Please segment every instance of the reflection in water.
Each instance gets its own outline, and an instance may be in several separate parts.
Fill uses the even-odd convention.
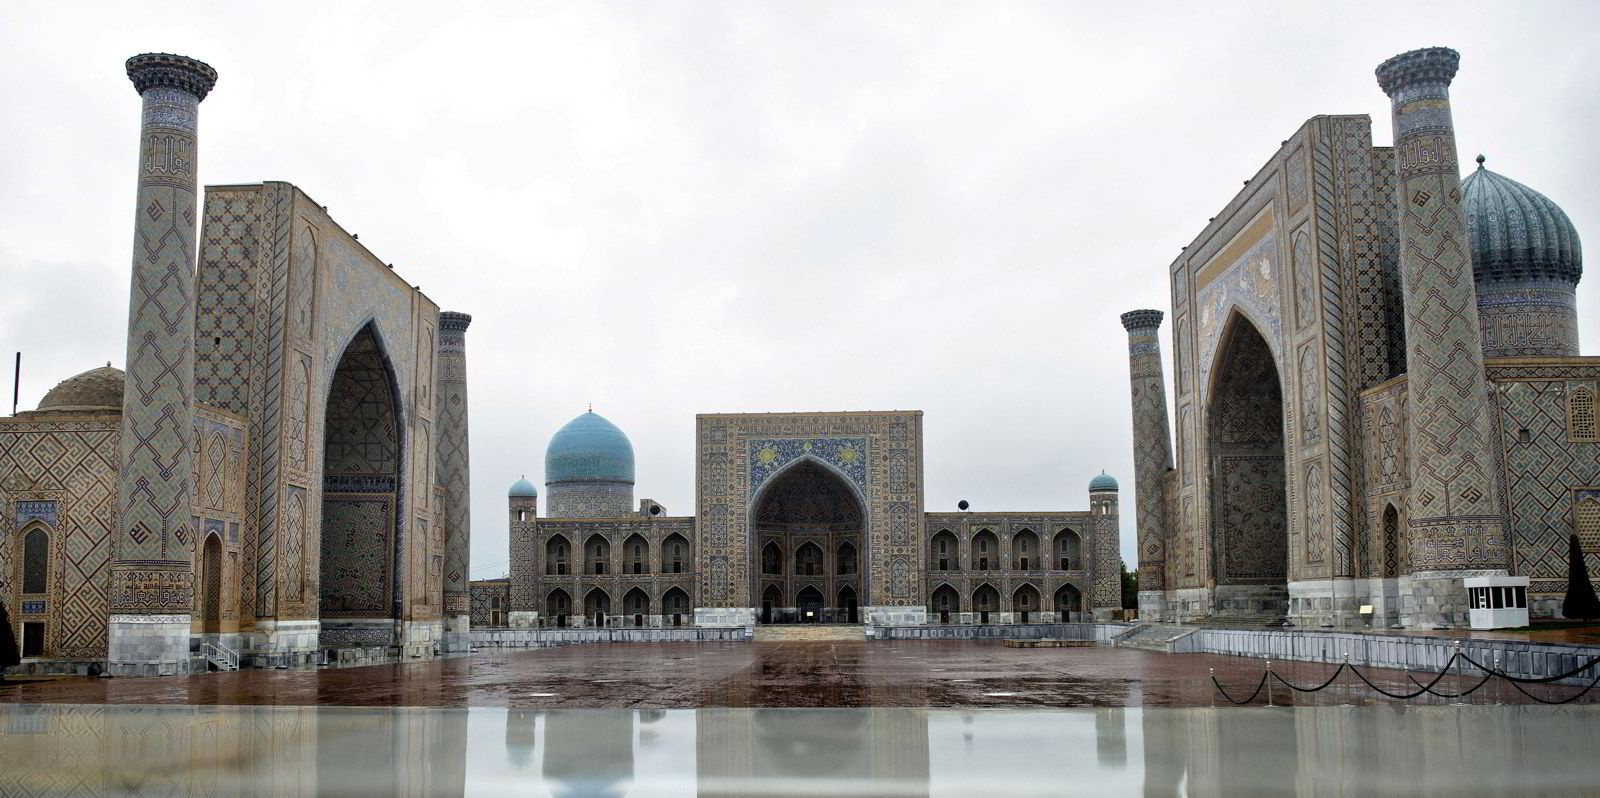
[[[1594,782],[1591,746],[1600,731],[1600,707],[1465,706],[1459,707],[1382,706],[1220,709],[948,710],[907,709],[515,710],[493,709],[0,705],[0,794],[132,793],[409,795],[925,795],[1106,793],[1160,795],[1274,792],[1362,794],[1386,790],[1431,795],[1492,792],[1583,793]]]

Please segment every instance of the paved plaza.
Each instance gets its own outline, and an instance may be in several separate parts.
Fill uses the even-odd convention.
[[[140,704],[557,708],[1011,707],[1034,708],[1109,707],[1208,707],[1227,704],[1212,687],[1210,673],[1241,699],[1253,690],[1267,665],[1263,660],[1205,654],[1171,654],[1112,647],[1011,649],[996,641],[877,641],[873,642],[588,644],[533,650],[487,650],[468,656],[401,664],[338,668],[239,671],[178,677],[75,679],[0,687],[0,703]],[[1347,674],[1320,693],[1296,693],[1280,686],[1258,697],[1254,704],[1305,705],[1391,703]],[[1295,685],[1315,685],[1326,680],[1336,666],[1280,660],[1272,667]],[[1495,680],[1461,701],[1468,703],[1534,703],[1508,685]],[[1405,672],[1363,668],[1363,673],[1393,691],[1411,684]],[[1534,685],[1529,691],[1546,699],[1566,698],[1580,688]],[[1479,679],[1450,676],[1439,683],[1439,691],[1453,694]],[[1425,695],[1409,703],[1449,703],[1444,699]],[[1576,700],[1592,704],[1600,694],[1597,690]]]

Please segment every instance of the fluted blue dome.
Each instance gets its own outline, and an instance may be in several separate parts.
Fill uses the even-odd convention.
[[[591,411],[578,416],[555,433],[547,448],[545,460],[545,485],[566,482],[619,482],[633,484],[635,475],[634,452],[630,441],[620,429],[600,415]]]
[[[536,487],[524,477],[512,485],[508,492],[508,497],[537,497],[538,493]]]
[[[1088,485],[1091,492],[1098,491],[1118,491],[1119,487],[1117,481],[1102,470],[1101,474],[1093,478]]]
[[[1465,214],[1475,277],[1479,283],[1515,280],[1556,280],[1577,284],[1582,272],[1581,244],[1573,224],[1557,204],[1529,187],[1484,168],[1484,157],[1479,155],[1477,169],[1462,181],[1462,207]]]

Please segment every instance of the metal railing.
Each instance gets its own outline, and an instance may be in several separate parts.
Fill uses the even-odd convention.
[[[240,657],[238,652],[219,643],[209,642],[203,642],[201,646],[202,653],[208,661],[214,664],[221,670],[238,670]]]

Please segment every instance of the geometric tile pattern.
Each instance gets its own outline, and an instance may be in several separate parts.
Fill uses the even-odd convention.
[[[439,316],[437,390],[438,405],[437,464],[438,483],[444,487],[444,531],[446,537],[444,571],[444,610],[447,616],[465,615],[469,609],[470,508],[468,397],[464,345],[464,336],[472,317],[464,313],[442,312]]]
[[[1121,316],[1129,337],[1130,383],[1132,410],[1135,482],[1135,504],[1140,590],[1159,590],[1166,587],[1166,549],[1168,545],[1165,504],[1161,488],[1163,477],[1172,466],[1167,405],[1160,353],[1159,328],[1163,315],[1160,311],[1132,311]]]
[[[1568,440],[1568,395],[1575,389],[1594,386],[1595,382],[1554,379],[1509,381],[1503,372],[1495,381],[1500,423],[1499,435],[1505,449],[1504,461],[1515,573],[1534,579],[1533,592],[1564,592],[1567,573],[1568,536],[1574,531],[1575,488],[1600,485],[1600,443],[1576,443]],[[1573,376],[1600,377],[1600,364],[1570,367]]]

